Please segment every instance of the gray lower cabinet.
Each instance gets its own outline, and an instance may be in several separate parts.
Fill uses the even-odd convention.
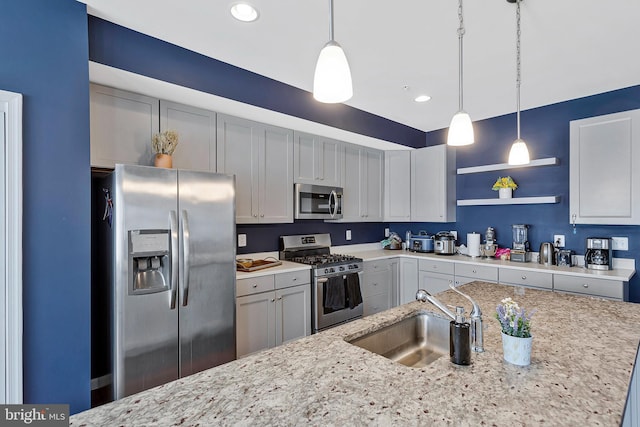
[[[393,289],[397,287],[397,280],[394,280],[394,273],[397,273],[397,267],[394,270],[394,264],[397,266],[397,262],[392,259],[384,259],[382,260],[368,261],[364,262],[364,271],[362,277],[361,289],[363,300],[363,315],[368,316],[388,309],[395,305],[393,299],[397,292]]]
[[[449,289],[449,285],[454,283],[454,263],[452,262],[443,261],[428,259],[419,259],[419,276],[418,280],[419,288],[427,290],[430,294],[435,294]]]
[[[294,182],[301,183],[338,187],[341,183],[341,173],[343,165],[344,153],[342,143],[338,141],[316,135],[309,134],[301,132],[294,132],[295,141],[294,148]]]
[[[529,271],[517,269],[503,268],[499,268],[498,281],[500,284],[513,285],[528,287],[551,290],[553,289],[553,273]]]
[[[493,283],[498,283],[498,267],[492,266],[479,265],[462,263],[455,263],[455,286],[460,286],[475,281],[483,281]]]
[[[255,278],[237,280],[236,287],[237,296],[236,301],[236,346],[238,358],[264,349],[271,348],[311,334],[311,290],[308,271],[304,270],[299,272],[262,276]]]
[[[90,162],[92,167],[107,168],[114,168],[116,163],[147,165],[153,165],[153,154],[151,144],[153,135],[159,131],[159,99],[99,85],[90,84]]]
[[[419,288],[418,259],[412,258],[406,258],[402,257],[400,261],[399,298],[399,305],[415,301],[416,294]]]
[[[384,173],[383,152],[351,144],[346,144],[343,180],[343,217],[342,222],[381,222],[383,218],[383,202],[382,195]]]
[[[217,172],[236,175],[236,223],[293,223],[293,131],[225,115],[218,115],[217,126]]]
[[[160,131],[175,130],[179,136],[179,143],[173,155],[173,167],[191,170],[216,172],[216,112],[163,100],[160,100]]]
[[[624,301],[628,301],[628,282],[585,277],[554,274],[553,285],[555,291],[594,296]]]

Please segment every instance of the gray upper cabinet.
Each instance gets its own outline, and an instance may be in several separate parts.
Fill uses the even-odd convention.
[[[411,220],[418,222],[454,222],[456,218],[456,183],[455,150],[443,145],[432,146],[411,151]]]
[[[152,136],[159,131],[159,99],[98,85],[90,84],[90,158],[92,167],[113,168],[116,163],[148,165],[153,165],[153,153],[151,147]]]
[[[382,201],[384,172],[383,151],[371,149],[356,145],[346,144],[345,148],[344,177],[342,185],[344,191],[343,196],[343,222],[381,222],[383,217]]]
[[[605,224],[622,225],[627,224],[636,225],[640,224],[640,172],[637,167],[640,162],[640,109],[584,119],[570,122],[570,222],[580,224]]]
[[[217,126],[217,168],[218,172],[236,175],[236,223],[280,223],[293,222],[293,131],[224,115],[218,115]]]
[[[330,186],[339,186],[341,182],[341,172],[344,155],[343,146],[341,142],[320,136],[308,134],[301,132],[295,132],[294,161],[294,182],[301,183]]]
[[[386,151],[384,155],[385,157],[385,164],[384,171],[385,175],[384,186],[384,222],[404,222],[411,221],[411,158],[411,150],[403,150],[401,151]]]
[[[178,131],[179,143],[173,155],[173,167],[177,168],[201,171],[216,172],[216,113],[211,111],[167,101],[160,100],[160,131],[173,130]]]

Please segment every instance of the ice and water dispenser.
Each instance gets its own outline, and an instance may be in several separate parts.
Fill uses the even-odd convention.
[[[129,249],[128,253],[129,273],[129,294],[145,294],[165,291],[170,289],[171,258],[170,245],[170,230],[131,230],[129,233]]]

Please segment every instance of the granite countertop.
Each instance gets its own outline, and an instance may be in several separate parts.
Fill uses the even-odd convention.
[[[440,425],[444,424],[463,425],[620,425],[640,337],[640,305],[474,281],[460,288],[478,301],[484,312],[485,326],[485,353],[473,353],[471,366],[454,366],[445,355],[424,368],[408,368],[345,342],[420,311],[437,309],[427,303],[413,302],[208,370],[72,416],[69,423],[73,426],[96,425],[201,425]],[[532,326],[534,339],[530,367],[518,367],[502,361],[500,326],[493,316],[496,304],[510,295],[524,308],[537,309]],[[469,307],[466,300],[450,290],[437,295],[444,303]]]

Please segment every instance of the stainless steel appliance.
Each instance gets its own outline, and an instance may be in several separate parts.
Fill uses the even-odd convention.
[[[539,264],[543,265],[548,266],[556,264],[555,249],[553,244],[549,242],[544,242],[540,245],[539,254],[539,260],[538,258]]]
[[[512,225],[512,248],[510,252],[510,260],[517,262],[529,262],[531,258],[530,246],[528,240],[528,231],[529,225],[523,224]]]
[[[585,267],[589,269],[604,270],[608,270],[612,269],[612,246],[610,238],[603,238],[589,237],[587,240],[587,248],[584,259],[585,261]]]
[[[409,251],[420,252],[425,253],[434,252],[434,236],[428,234],[428,233],[422,231],[417,235],[411,236],[409,240]]]
[[[572,256],[574,252],[571,250],[558,250],[556,253],[556,265],[561,266],[565,266],[569,267],[573,266],[573,260]]]
[[[442,231],[436,234],[434,238],[434,253],[442,255],[453,255],[456,253],[455,242],[455,237],[452,232]]]
[[[359,284],[363,269],[363,259],[350,255],[334,254],[330,252],[331,243],[330,234],[313,234],[307,235],[280,236],[280,259],[311,265],[312,305],[311,309],[312,321],[312,331],[316,333],[325,329],[363,317],[363,308],[362,297]]]
[[[497,249],[495,229],[492,227],[488,227],[485,233],[485,242],[481,248],[481,253],[483,257],[488,258],[495,256]]]
[[[105,299],[94,304],[110,304],[110,349],[114,400],[235,359],[235,185],[233,176],[210,173],[118,164],[115,171],[100,181],[105,197],[104,215],[96,226],[96,251],[105,255],[95,261],[94,289],[98,293],[107,288]]]
[[[332,187],[304,184],[294,184],[294,215],[295,219],[342,219],[342,203],[343,189],[339,187]]]

